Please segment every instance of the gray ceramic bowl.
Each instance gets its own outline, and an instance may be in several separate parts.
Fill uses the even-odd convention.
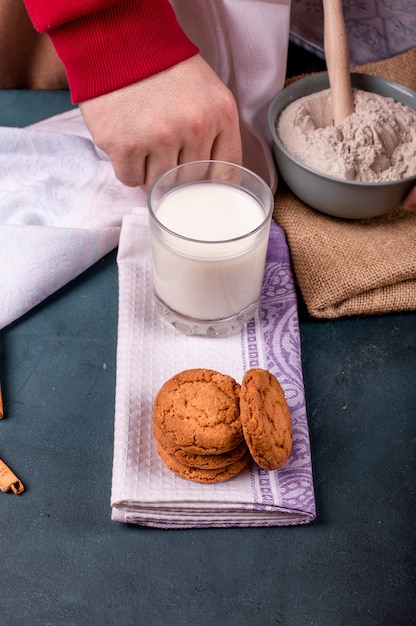
[[[299,98],[329,88],[328,73],[323,73],[300,79],[285,88],[275,96],[269,108],[268,122],[273,141],[273,150],[279,173],[293,193],[310,206],[328,215],[350,219],[368,218],[381,215],[399,206],[412,186],[416,184],[416,175],[398,181],[377,183],[368,183],[349,181],[332,177],[312,169],[294,158],[283,146],[276,132],[275,125],[278,116],[290,103]],[[416,110],[416,93],[405,87],[387,79],[363,74],[351,73],[351,83],[353,87],[392,98]]]

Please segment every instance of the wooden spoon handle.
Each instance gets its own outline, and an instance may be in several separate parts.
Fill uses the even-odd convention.
[[[323,0],[324,18],[324,47],[331,91],[331,107],[333,124],[338,124],[354,112],[354,106],[351,86],[350,69],[350,60],[348,39],[343,15],[342,0]]]

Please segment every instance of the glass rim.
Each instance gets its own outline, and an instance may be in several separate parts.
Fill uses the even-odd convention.
[[[147,195],[147,206],[151,218],[157,226],[170,235],[182,240],[198,244],[214,245],[237,242],[254,235],[265,227],[271,220],[274,208],[274,197],[270,187],[263,178],[251,170],[243,166],[231,162],[211,159],[187,162],[173,167],[162,173],[152,184]],[[157,185],[166,177],[172,173],[179,170],[190,166],[201,165],[212,165],[215,164],[228,166],[250,175],[263,187],[270,199],[270,207],[265,213],[264,218],[258,226],[252,230],[236,237],[225,239],[211,240],[197,239],[180,234],[170,229],[159,220],[151,205],[151,197]],[[184,183],[184,186],[188,184],[191,185],[200,182],[209,182],[211,181],[202,179]],[[227,184],[239,189],[238,185],[234,185],[225,181],[212,181],[221,184]],[[243,190],[257,201],[259,200],[247,190]],[[259,204],[263,207],[259,201]]]

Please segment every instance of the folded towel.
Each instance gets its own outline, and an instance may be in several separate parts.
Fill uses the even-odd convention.
[[[344,220],[324,215],[310,208],[291,193],[284,183],[280,180],[275,201],[274,219],[285,230],[292,258],[296,278],[309,313],[315,317],[330,318],[361,314],[375,314],[397,311],[414,310],[416,306],[416,213],[407,212],[400,208],[383,216],[362,220]],[[359,67],[357,71],[383,76],[416,90],[416,47],[408,52],[388,60]]]
[[[114,452],[111,502],[113,520],[163,528],[251,526],[275,526],[307,523],[315,518],[315,508],[308,428],[305,406],[296,297],[287,245],[282,230],[272,223],[268,254],[259,315],[239,332],[225,338],[209,338],[182,335],[156,313],[152,289],[147,211],[141,208],[123,219],[118,257],[119,277],[119,312]],[[240,383],[245,371],[251,367],[267,368],[281,381],[290,408],[293,430],[293,451],[287,463],[279,470],[269,472],[262,470],[253,462],[250,467],[229,481],[215,484],[200,484],[182,479],[171,472],[159,458],[152,432],[152,404],[157,391],[165,381],[178,372],[195,367],[211,368],[232,376]]]

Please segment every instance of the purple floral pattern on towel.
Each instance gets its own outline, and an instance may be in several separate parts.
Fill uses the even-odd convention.
[[[266,510],[270,509],[277,500],[281,499],[283,508],[302,511],[313,518],[315,514],[315,504],[312,477],[309,435],[304,395],[300,340],[296,296],[288,249],[283,231],[272,223],[260,308],[261,333],[266,366],[278,379],[283,387],[290,408],[293,430],[293,449],[290,459],[281,470],[271,472],[263,471],[253,465],[251,469],[251,483],[253,491],[254,508]],[[248,367],[255,367],[257,363],[249,357]],[[250,334],[250,325],[254,326],[254,321],[249,323],[246,332]],[[256,354],[253,348],[249,354]]]

